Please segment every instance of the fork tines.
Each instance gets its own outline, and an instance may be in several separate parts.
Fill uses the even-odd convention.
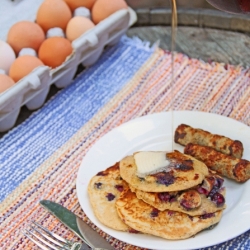
[[[51,232],[47,229],[45,228],[41,225],[34,221],[33,222],[34,226],[32,225],[29,230],[24,230],[23,234],[34,243],[44,250],[48,250],[52,249],[57,250],[63,249],[67,250],[74,249],[79,249],[81,245],[66,240],[60,236],[56,234]]]

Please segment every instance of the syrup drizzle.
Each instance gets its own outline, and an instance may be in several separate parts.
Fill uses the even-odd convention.
[[[175,54],[174,52],[175,50],[176,37],[178,21],[177,23],[177,13],[176,0],[171,0],[172,19],[171,20],[171,87],[171,100],[170,104],[171,118],[172,122],[171,123],[171,127],[172,145],[172,152],[174,148],[174,114],[173,110],[174,108],[174,85],[175,77],[174,72]]]

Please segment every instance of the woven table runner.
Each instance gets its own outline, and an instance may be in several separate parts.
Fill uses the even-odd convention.
[[[129,39],[124,37],[119,44],[106,50],[98,63],[81,73],[69,87],[60,92],[42,108],[22,124],[8,133],[0,142],[1,153],[0,158],[1,173],[0,178],[1,197],[0,218],[0,249],[38,249],[20,232],[34,220],[40,222],[46,227],[68,239],[79,240],[56,219],[39,206],[39,200],[44,199],[58,202],[78,215],[95,229],[117,249],[142,249],[122,242],[108,235],[97,228],[90,222],[82,210],[77,200],[75,183],[78,170],[82,160],[93,144],[101,137],[114,128],[134,118],[157,112],[168,111],[171,107],[171,55],[167,52],[157,48],[151,48],[137,39]],[[175,54],[175,85],[173,90],[175,110],[192,110],[210,112],[233,118],[250,126],[250,70],[217,63],[205,63],[196,59],[192,59],[182,54]],[[206,249],[250,249],[249,231],[225,243]]]

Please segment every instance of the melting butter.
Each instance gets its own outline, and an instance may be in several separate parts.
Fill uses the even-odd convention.
[[[143,152],[138,152],[134,154],[134,157],[137,168],[137,176],[142,178],[146,176],[146,175],[153,174],[160,172],[164,172],[168,171],[168,167],[169,169],[171,165],[170,163],[172,163],[167,159],[166,152],[161,152],[155,151],[157,152],[151,151],[147,151]]]

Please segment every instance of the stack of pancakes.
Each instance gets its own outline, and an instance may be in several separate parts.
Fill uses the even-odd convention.
[[[118,163],[93,177],[89,183],[88,190],[90,201],[96,216],[104,225],[117,230],[150,234],[168,239],[184,239],[192,236],[205,229],[210,228],[220,221],[225,204],[225,189],[223,186],[223,178],[217,175],[215,172],[209,171],[205,164],[197,160],[190,156],[183,154],[178,151],[166,153],[167,159],[171,162],[171,166],[168,170],[146,175],[143,178],[138,176],[136,163],[133,155],[125,157]]]

